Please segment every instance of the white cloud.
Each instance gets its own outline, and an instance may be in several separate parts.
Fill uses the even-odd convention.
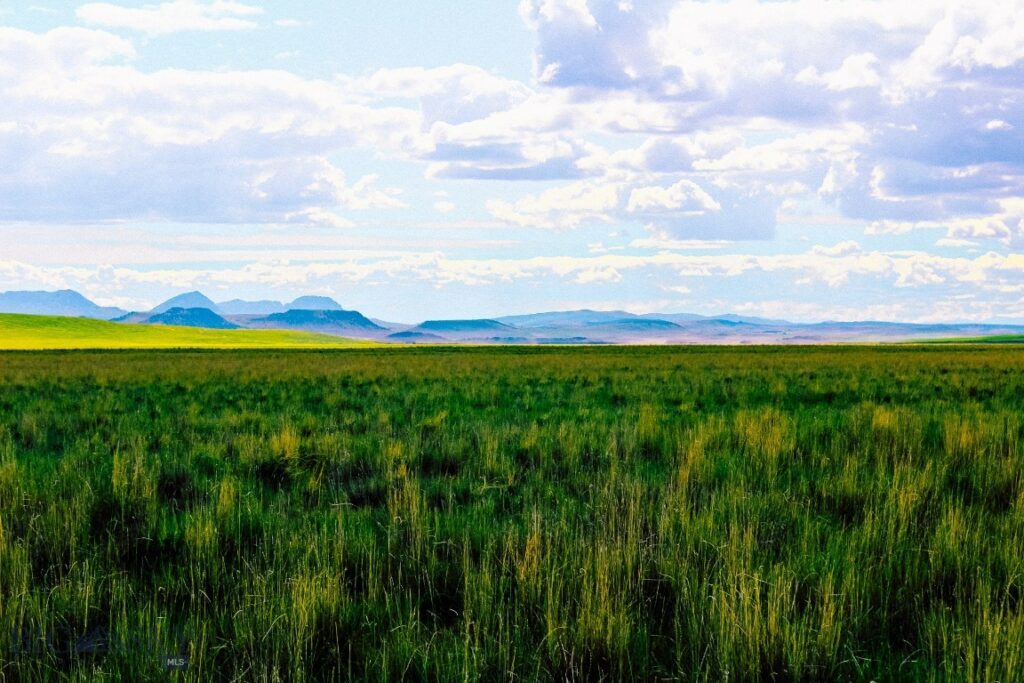
[[[881,78],[876,70],[876,66],[879,62],[878,57],[871,53],[862,53],[847,56],[843,61],[840,67],[827,73],[819,75],[815,66],[809,66],[795,75],[796,83],[811,84],[819,83],[826,86],[829,90],[842,91],[857,88],[878,86],[881,82]]]
[[[83,29],[59,29],[43,34],[0,28],[0,96],[9,125],[0,127],[0,220],[166,220],[207,223],[289,222],[302,215],[327,215],[341,208],[359,210],[401,206],[396,188],[379,188],[373,175],[348,184],[342,172],[326,155],[351,146],[401,150],[419,133],[419,114],[394,107],[377,108],[354,102],[337,84],[303,79],[283,71],[218,72],[169,70],[147,73],[120,62],[134,54],[130,44],[108,33]]]
[[[538,195],[529,195],[514,203],[491,199],[487,204],[488,211],[496,218],[510,224],[523,227],[573,228],[587,222],[607,222],[611,220],[611,212],[619,205],[618,189],[612,185],[578,182],[544,191]]]
[[[812,253],[831,257],[848,255],[860,252],[861,248],[858,242],[852,240],[848,240],[834,245],[830,247],[822,246],[816,246],[812,249]]]
[[[88,3],[77,8],[76,15],[83,23],[113,28],[122,28],[142,32],[153,36],[185,31],[229,31],[256,29],[257,23],[252,19],[264,13],[261,8],[228,0],[216,0],[204,3],[197,0],[173,0],[156,5],[147,5],[140,8],[135,8],[107,3]]]
[[[717,240],[758,239],[770,237],[774,226],[778,201],[760,191],[726,186],[714,188],[714,195],[688,179],[680,179],[670,186],[647,185],[611,178],[579,181],[526,196],[515,202],[492,200],[486,204],[491,215],[507,224],[523,227],[568,229],[590,224],[644,220],[648,229],[683,240]]]
[[[973,5],[955,6],[951,13],[959,28],[957,39],[949,54],[949,63],[959,67],[968,73],[977,68],[992,67],[999,69],[1010,67],[1024,58],[1024,13],[1019,3],[1007,2],[986,6],[983,12]]]
[[[640,236],[627,246],[597,244],[590,255],[627,260],[451,260],[440,254],[282,270],[263,266],[229,277],[412,278],[433,284],[507,281],[553,274],[571,284],[624,281],[637,269],[721,277],[766,276],[835,288],[859,278],[906,290],[990,286],[1004,293],[1017,286],[1015,267],[986,254],[970,261],[877,250],[889,234],[904,233],[903,243],[948,249],[1016,249],[1024,244],[1024,128],[1024,5],[1020,0],[994,5],[936,0],[916,3],[718,0],[523,0],[518,10],[536,36],[534,81],[524,83],[470,64],[382,69],[318,80],[274,70],[150,69],[152,41],[131,42],[106,30],[61,27],[45,34],[0,27],[0,222],[173,222],[342,227],[354,233],[364,212],[403,207],[405,197],[429,197],[419,209],[436,225],[572,229],[603,223]],[[257,5],[226,1],[157,1],[141,6],[89,2],[77,11],[83,23],[154,36],[175,31],[241,30],[296,22],[266,16]],[[770,239],[780,210],[795,231],[811,211],[852,232],[802,254],[750,255],[727,253],[739,239]],[[432,181],[428,190],[392,187],[411,165]],[[358,168],[381,161],[381,168],[347,174],[346,150],[359,147]],[[501,195],[484,204],[491,219],[471,214],[492,187]],[[466,179],[498,181],[466,195]],[[452,194],[433,198],[434,181]],[[871,238],[852,242],[864,224]],[[653,255],[629,256],[630,250],[657,250]]]
[[[676,294],[685,295],[692,293],[692,289],[684,285],[678,285],[674,286],[664,286],[661,288],[665,291],[672,292]]]
[[[620,272],[614,268],[610,267],[598,267],[581,270],[575,275],[575,282],[579,284],[612,283],[622,282],[623,278]]]
[[[630,194],[628,202],[628,212],[654,213],[667,211],[685,214],[700,214],[722,210],[721,206],[697,184],[689,180],[683,179],[668,187],[655,186],[635,188]]]
[[[522,0],[519,5],[519,13],[527,24],[536,27],[541,22],[552,22],[567,21],[578,22],[587,27],[595,28],[597,23],[590,11],[586,0]],[[633,8],[627,4],[625,9],[620,2],[620,10],[629,11]]]
[[[611,2],[591,2],[584,18],[566,2],[526,3],[529,21],[538,34],[536,76],[555,89],[573,94],[570,117],[605,132],[644,131],[693,137],[732,129],[742,140],[724,153],[707,153],[692,144],[649,141],[643,149],[581,159],[576,168],[594,172],[608,166],[662,172],[714,174],[713,182],[774,194],[805,195],[814,187],[849,217],[876,220],[932,220],[979,212],[1024,189],[1024,159],[1010,151],[1024,144],[1024,137],[1008,123],[1024,116],[1024,88],[1016,74],[1024,60],[1024,7],[1019,0],[988,9],[972,3],[950,3],[934,0],[897,6],[882,2],[821,3],[816,0],[787,0],[782,2],[649,0],[627,11]],[[957,174],[971,165],[981,168],[978,174]],[[628,114],[619,109],[622,102],[630,102]]]
[[[985,125],[985,129],[989,131],[1006,131],[1013,130],[1014,126],[1003,120],[999,119],[994,119],[989,121]]]
[[[765,275],[784,276],[793,282],[837,288],[854,280],[861,284],[872,282],[909,291],[955,286],[961,294],[985,294],[990,304],[995,300],[1009,301],[1020,316],[1024,311],[1018,297],[1024,284],[1024,255],[987,252],[974,257],[941,257],[917,251],[889,253],[863,250],[841,244],[798,253],[769,255],[660,253],[649,255],[604,254],[580,257],[562,256],[538,256],[523,258],[452,258],[437,252],[378,254],[357,253],[331,261],[295,262],[255,262],[231,267],[142,270],[122,267],[63,267],[45,268],[8,260],[0,260],[0,288],[22,287],[77,288],[104,296],[120,296],[125,291],[143,284],[170,288],[243,287],[314,288],[336,286],[341,283],[420,282],[435,285],[489,285],[555,278],[581,285],[621,282],[627,273],[655,275],[662,281],[699,278],[732,279]]]
[[[405,206],[397,197],[402,191],[397,188],[388,188],[380,189],[376,187],[379,177],[376,173],[364,176],[350,187],[345,187],[343,177],[338,175],[332,167],[330,176],[324,180],[333,185],[336,201],[341,205],[351,209],[362,210]],[[315,191],[318,187],[319,180],[306,189]]]
[[[106,32],[81,28],[60,27],[43,34],[38,34],[19,29],[0,26],[0,86],[19,86],[24,91],[29,91],[34,78],[37,86],[49,85],[48,81],[58,79],[64,74],[81,70],[111,61],[132,58],[136,53],[134,46],[127,40]],[[8,116],[12,116],[18,112],[10,103],[6,110]]]
[[[895,221],[891,220],[875,221],[868,226],[867,232],[874,235],[895,234],[904,234],[917,230],[946,230],[946,237],[941,246],[953,246],[959,243],[963,246],[970,246],[981,240],[995,240],[1006,246],[1018,248],[1024,245],[1024,198],[1014,197],[1000,200],[997,209],[986,215],[964,216],[941,220],[915,221]]]
[[[338,228],[345,228],[354,227],[354,223],[336,213],[317,207],[312,207],[293,212],[284,215],[284,222],[315,225]]]
[[[432,68],[412,67],[379,70],[364,78],[343,80],[349,88],[376,97],[415,98],[421,100],[424,116],[424,125],[429,126],[437,122],[456,124],[483,119],[493,113],[506,111],[526,101],[533,93],[528,87],[517,81],[496,76],[479,67],[465,64]]]

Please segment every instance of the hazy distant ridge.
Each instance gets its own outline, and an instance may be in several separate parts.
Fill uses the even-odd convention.
[[[13,313],[91,318],[109,320],[125,314],[124,310],[114,307],[99,306],[74,290],[60,290],[51,292],[45,291],[12,291],[0,293],[0,313]]]
[[[705,343],[732,344],[858,342],[977,337],[1024,334],[1024,324],[936,323],[922,324],[874,321],[800,323],[732,314],[709,316],[687,313],[650,313],[639,315],[620,310],[604,311],[587,309],[474,319],[433,319],[414,324],[383,323],[370,318],[359,311],[345,309],[334,299],[322,296],[302,296],[288,303],[269,300],[249,301],[238,299],[217,303],[197,290],[172,297],[148,312],[128,313],[116,308],[99,306],[71,289],[54,292],[9,292],[0,294],[0,312],[99,318],[129,324],[171,325],[224,330],[237,328],[309,331],[341,336],[401,343],[501,343],[524,344],[568,343],[581,344],[672,344]]]

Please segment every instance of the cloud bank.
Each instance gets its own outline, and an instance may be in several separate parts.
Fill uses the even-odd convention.
[[[228,1],[174,0],[138,6],[91,2],[76,8],[77,24],[38,31],[0,25],[0,221],[10,224],[139,222],[145,224],[323,227],[349,231],[400,214],[408,224],[466,221],[497,226],[505,237],[544,234],[564,252],[587,253],[592,244],[629,253],[570,257],[539,246],[533,257],[451,269],[457,259],[410,256],[376,274],[397,279],[401,268],[430,284],[507,282],[549,267],[578,285],[630,284],[628,273],[644,268],[727,275],[757,271],[786,281],[835,287],[866,275],[884,277],[892,288],[975,287],[974,297],[1015,292],[1024,219],[1024,0],[1003,3],[780,0],[521,0],[518,15],[535,39],[531,79],[516,79],[470,63],[379,68],[318,78],[286,70],[147,63],[152,40],[173,41],[182,33],[255,36],[283,24],[300,33],[304,22],[274,18],[256,4]],[[804,224],[808,250],[750,255],[747,245],[779,240],[780,228],[830,215],[831,241],[822,241]],[[691,263],[690,244],[713,244],[733,252]],[[812,246],[868,243],[837,255]],[[613,247],[601,234],[631,234]],[[554,266],[562,258],[584,259],[579,266]],[[668,282],[673,291],[689,291],[686,282]]]

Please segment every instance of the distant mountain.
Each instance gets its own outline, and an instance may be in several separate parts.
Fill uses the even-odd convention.
[[[586,326],[590,327],[615,328],[626,330],[666,330],[681,329],[681,325],[665,320],[650,318],[622,318],[590,323]]]
[[[538,338],[535,340],[537,344],[559,344],[564,345],[568,344],[575,345],[590,345],[607,344],[608,342],[597,340],[593,340],[586,337],[576,336],[577,337],[555,338]]]
[[[403,331],[390,334],[386,338],[394,341],[410,343],[425,342],[442,342],[447,341],[442,337],[434,334],[423,332],[419,332],[411,330],[405,330]]]
[[[286,310],[340,311],[344,310],[339,304],[330,297],[320,296],[302,296],[287,304]]]
[[[240,327],[228,321],[208,308],[187,308],[175,307],[163,312],[149,316],[144,322],[148,324],[153,324],[218,329],[236,329]]]
[[[554,327],[571,327],[638,317],[633,314],[623,311],[597,311],[586,309],[581,310],[550,312],[523,315],[507,316],[496,318],[496,321],[519,328]]]
[[[216,303],[217,310],[224,315],[266,315],[285,312],[287,309],[284,304],[278,301],[267,300],[249,301],[238,299],[234,299],[228,301]]]
[[[710,316],[688,313],[648,313],[637,316],[643,318],[651,318],[665,320],[678,323],[693,321],[706,319]]]
[[[214,312],[219,312],[218,305],[198,291],[192,291],[173,297],[153,308],[150,312],[152,314],[157,314],[166,312],[174,308],[190,309],[194,308],[207,309]]]
[[[112,319],[111,322],[122,323],[128,323],[133,324],[146,322],[150,314],[145,312],[127,312]]]
[[[709,320],[717,320],[741,323],[771,325],[791,325],[786,321],[727,314],[710,316],[688,313],[649,313],[640,315],[622,311],[599,311],[582,309],[569,311],[545,312],[533,314],[499,317],[497,321],[523,329],[538,328],[557,328],[566,329],[603,324],[616,323],[626,320],[658,320],[678,324]],[[638,328],[643,324],[637,322]]]
[[[391,329],[400,330],[404,328],[409,328],[414,326],[409,324],[386,320],[371,316],[367,316],[371,321],[380,326],[387,329]]]
[[[0,313],[96,318],[125,323],[168,325],[218,329],[242,328],[296,330],[356,338],[409,343],[452,342],[527,344],[764,344],[858,342],[889,342],[990,337],[1000,335],[1024,335],[1024,325],[1009,323],[934,323],[924,324],[878,321],[832,321],[801,323],[729,313],[713,316],[684,313],[654,313],[638,315],[624,311],[574,310],[545,312],[496,318],[428,320],[417,325],[383,323],[352,310],[345,310],[333,299],[321,296],[302,296],[287,304],[271,300],[254,301],[235,299],[218,304],[196,291],[175,296],[149,312],[126,313],[120,309],[99,306],[71,289],[53,292],[19,291],[0,293]]]
[[[706,320],[717,320],[750,324],[765,325],[792,325],[794,324],[784,320],[763,318],[751,316],[743,316],[735,314],[705,315],[701,315],[689,313],[648,313],[639,317],[660,319],[678,323],[692,322]]]
[[[60,290],[58,291],[12,291],[0,293],[0,312],[42,315],[52,315],[74,317],[85,317],[105,320],[109,320],[124,314],[124,310],[113,307],[101,307],[74,290]]]
[[[677,324],[681,327],[690,330],[711,330],[715,329],[720,330],[735,331],[747,328],[760,328],[764,326],[737,320],[721,318],[709,318],[682,322]]]
[[[277,313],[251,320],[251,324],[255,326],[310,330],[315,331],[322,331],[326,328],[341,330],[354,330],[381,331],[385,329],[370,320],[357,311],[335,310],[315,310],[293,309],[282,313]]]
[[[417,331],[424,331],[436,333],[473,333],[477,332],[508,331],[517,328],[492,319],[471,319],[467,320],[428,320],[412,328]]]
[[[710,316],[715,319],[726,320],[750,324],[779,326],[782,325],[794,325],[790,322],[782,319],[772,319],[753,316],[743,316],[735,314],[724,314],[726,315]]]

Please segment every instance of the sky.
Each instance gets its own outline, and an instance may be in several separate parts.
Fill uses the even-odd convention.
[[[142,311],[179,292],[198,289],[214,299],[290,299],[303,294],[325,295],[375,318],[406,322],[587,308],[651,312],[736,313],[794,320],[1024,321],[1024,2],[753,0],[377,0],[97,2],[0,2],[0,290],[73,288],[102,304]]]

